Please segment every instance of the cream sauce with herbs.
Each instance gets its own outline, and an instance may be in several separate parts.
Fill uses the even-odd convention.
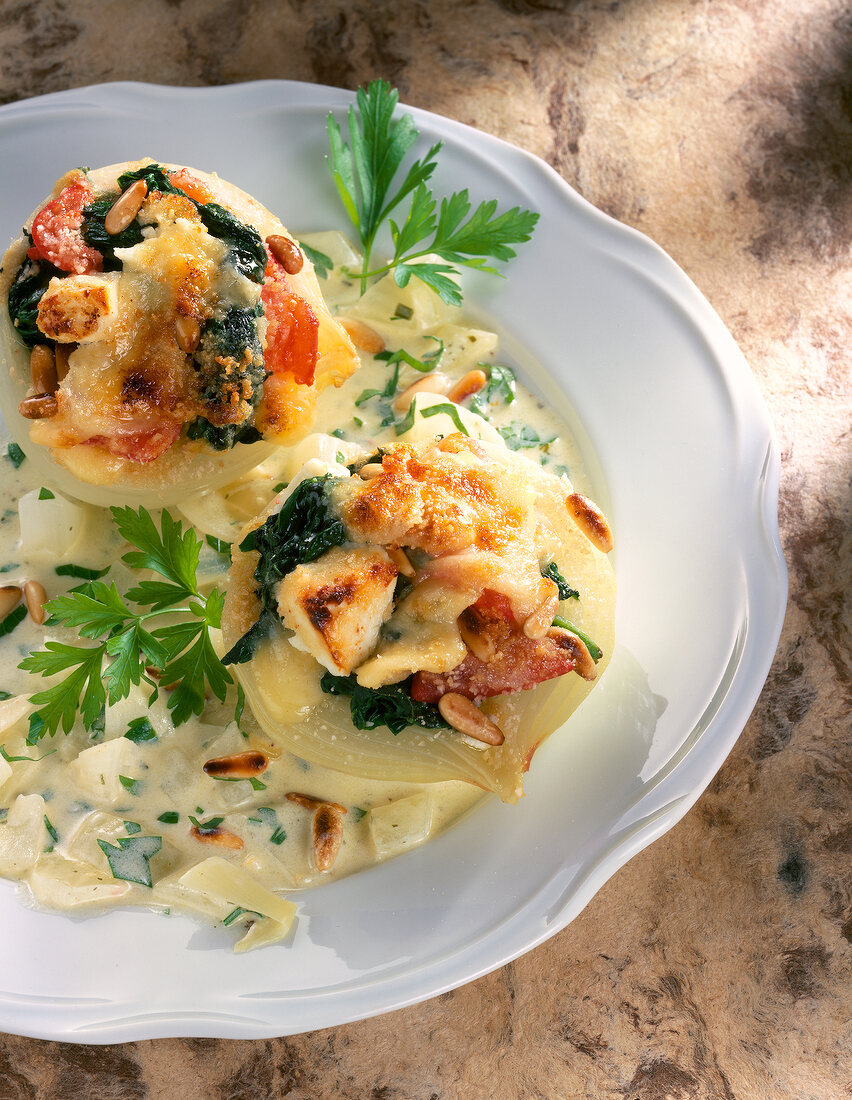
[[[246,711],[237,727],[232,689],[226,706],[213,699],[201,715],[174,729],[166,706],[167,690],[149,705],[150,687],[144,683],[106,713],[103,731],[86,732],[81,727],[27,746],[27,714],[4,723],[0,704],[0,745],[10,760],[0,791],[0,817],[4,822],[18,795],[38,795],[44,802],[36,875],[3,859],[3,827],[0,823],[0,873],[29,880],[38,903],[61,908],[134,903],[163,909],[192,905],[175,884],[184,870],[213,855],[237,863],[271,891],[295,891],[357,870],[417,844],[450,825],[483,796],[479,790],[459,781],[422,785],[358,779],[303,761],[271,744]],[[63,499],[41,484],[26,459],[16,468],[2,440],[0,450],[7,505],[0,519],[0,584],[23,586],[27,580],[38,580],[52,598],[81,582],[67,566],[107,571],[103,579],[123,592],[136,580],[119,558],[127,550],[107,511]],[[319,400],[315,429],[372,450],[377,442],[396,439],[395,423],[402,419],[387,388],[395,367],[384,359],[362,353],[362,368],[338,390],[326,389]],[[486,409],[491,422],[531,459],[582,489],[585,481],[576,448],[545,404],[518,384],[510,404],[508,390],[495,391]],[[230,542],[293,472],[290,453],[283,451],[230,487],[187,500],[180,510],[203,531]],[[460,330],[444,341],[445,356],[435,356],[441,342],[413,330],[403,303],[378,321],[390,352],[401,346],[418,359],[432,361],[454,380],[480,362],[500,362],[489,334],[467,328],[460,312],[443,310],[443,322]],[[0,689],[12,696],[29,696],[47,682],[17,668],[20,659],[50,640],[78,642],[71,630],[35,623],[28,615],[0,640]],[[342,845],[331,872],[318,873],[312,863],[311,813],[285,797],[293,791],[344,806]],[[206,759],[259,747],[272,758],[258,780],[219,781],[204,774]],[[153,888],[112,876],[122,868],[120,838],[161,837],[161,847],[149,860]],[[357,316],[361,306],[351,283],[338,270],[321,284],[336,314]],[[205,542],[199,572],[202,590],[225,585],[228,560]],[[193,834],[193,820],[203,827],[215,818],[244,845],[227,851]],[[399,368],[396,393],[423,376],[404,363]],[[57,509],[54,520],[41,516],[48,532],[34,533],[26,516],[38,513]],[[370,812],[406,800],[400,822]],[[454,347],[469,355],[460,368],[442,361]],[[199,910],[232,923],[223,908]],[[329,247],[329,236],[307,238],[317,247]],[[23,532],[16,504],[25,497]],[[232,921],[241,927],[247,916],[243,911]],[[339,461],[350,461],[345,443]],[[99,839],[111,847],[109,861]]]

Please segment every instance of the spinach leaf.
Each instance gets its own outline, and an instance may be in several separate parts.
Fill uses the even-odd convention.
[[[120,270],[121,262],[115,255],[115,248],[128,248],[140,243],[143,239],[141,226],[136,218],[118,234],[108,234],[104,225],[106,216],[116,200],[115,195],[109,195],[96,200],[83,210],[83,220],[81,226],[81,232],[85,242],[99,251],[103,257],[105,271]]]
[[[223,207],[215,203],[209,203],[202,205],[196,203],[202,222],[211,235],[220,239],[229,247],[228,259],[238,271],[255,283],[262,284],[267,261],[267,253],[260,235],[254,228],[240,221]]]
[[[545,568],[541,569],[542,576],[549,578],[557,585],[559,592],[559,599],[563,600],[571,598],[579,598],[579,591],[575,589],[568,583],[555,562],[551,562]]]
[[[322,690],[331,695],[350,695],[350,707],[353,724],[359,729],[372,729],[385,725],[396,735],[410,725],[430,729],[450,728],[441,716],[437,706],[412,700],[408,689],[409,680],[375,689],[367,688],[359,684],[354,675],[342,677],[326,672],[322,677],[320,683]]]
[[[243,663],[251,658],[273,622],[278,621],[275,590],[279,581],[298,565],[316,560],[330,549],[347,541],[348,535],[342,522],[332,513],[327,492],[336,479],[325,475],[304,480],[285,502],[280,512],[270,516],[262,526],[252,532],[239,544],[242,550],[256,550],[259,554],[259,561],[254,574],[263,609],[258,620],[237,642],[222,659],[223,664]]]
[[[31,347],[38,343],[51,343],[37,327],[38,305],[51,279],[55,276],[62,277],[65,273],[45,261],[33,261],[26,259],[18,270],[8,293],[8,312],[13,326],[24,343]]]

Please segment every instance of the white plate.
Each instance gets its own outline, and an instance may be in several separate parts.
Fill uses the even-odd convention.
[[[530,358],[527,380],[588,434],[581,435],[598,496],[608,510],[617,540],[617,650],[605,677],[566,729],[541,748],[526,782],[528,797],[514,808],[491,801],[424,848],[385,865],[303,895],[293,945],[232,956],[221,935],[186,919],[126,910],[81,920],[24,910],[9,883],[0,884],[0,1029],[86,1044],[169,1036],[264,1037],[302,1032],[388,1011],[462,984],[527,951],[568,924],[619,866],[681,819],[719,768],[756,702],[777,643],[786,599],[786,573],[778,539],[776,513],[779,460],[766,411],[744,359],[715,313],[677,266],[654,243],[593,209],[540,160],[481,132],[414,110],[424,143],[445,142],[434,184],[438,194],[466,186],[475,200],[494,197],[541,211],[540,228],[510,267],[508,280],[477,278],[470,283],[471,302],[504,322],[507,337],[525,341]],[[117,83],[55,94],[0,108],[2,239],[11,238],[56,177],[73,165],[96,165],[146,156],[216,171],[253,194],[297,233],[345,225],[324,161],[326,112],[348,107],[348,93],[322,87],[272,81],[203,90]]]

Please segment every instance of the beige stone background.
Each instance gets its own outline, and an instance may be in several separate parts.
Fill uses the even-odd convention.
[[[756,710],[728,761],[688,817],[614,877],[573,924],[531,954],[462,989],[382,1018],[284,1040],[241,1042],[175,1039],[100,1048],[0,1037],[0,1100],[267,1100],[402,1100],[616,1098],[631,1100],[841,1100],[852,1095],[852,927],[850,697],[850,243],[852,239],[852,11],[844,0],[291,0],[148,0],[143,4],[116,0],[4,0],[0,5],[0,99],[4,101],[112,78],[199,85],[280,76],[352,88],[381,74],[399,87],[403,101],[473,124],[539,154],[593,203],[651,236],[680,263],[716,308],[744,350],[774,419],[783,452],[780,523],[791,576],[788,614],[775,663]]]

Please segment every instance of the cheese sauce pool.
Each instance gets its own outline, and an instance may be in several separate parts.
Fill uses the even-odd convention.
[[[478,789],[461,782],[410,784],[358,779],[304,761],[271,745],[246,711],[238,729],[231,699],[227,708],[213,700],[201,715],[175,729],[169,719],[166,690],[149,706],[150,686],[143,684],[117,705],[107,708],[103,730],[90,733],[79,728],[27,746],[27,715],[33,708],[13,699],[0,704],[1,773],[0,818],[4,822],[18,795],[40,796],[43,805],[40,864],[62,856],[98,869],[86,888],[42,875],[31,882],[36,902],[47,907],[72,909],[111,904],[139,904],[167,911],[182,904],[173,887],[178,874],[213,855],[228,855],[204,834],[204,824],[221,817],[227,831],[242,840],[241,865],[270,890],[290,892],[349,874],[422,843],[450,825],[485,796]],[[81,570],[108,570],[103,579],[124,592],[136,579],[119,559],[127,549],[106,510],[71,501],[38,480],[26,458],[17,467],[3,437],[0,452],[7,504],[0,520],[0,586],[38,581],[52,598],[80,583]],[[460,312],[442,309],[441,338],[413,330],[403,302],[383,318],[381,302],[367,316],[350,281],[338,273],[321,283],[334,312],[377,322],[389,350],[402,346],[422,362],[430,357],[454,381],[478,363],[500,363],[493,334],[467,326]],[[397,365],[363,352],[361,369],[338,390],[327,389],[319,399],[315,430],[373,450],[376,443],[395,439],[393,396],[384,394],[394,371],[398,370],[396,394],[424,376],[404,362]],[[510,404],[504,390],[487,406],[491,424],[506,431],[509,444],[553,472],[568,474],[575,489],[588,491],[578,452],[563,426],[539,399],[518,384]],[[218,536],[232,542],[243,524],[268,502],[288,470],[289,456],[284,451],[226,489],[185,501],[182,518],[205,517],[216,503]],[[38,624],[28,615],[0,640],[0,689],[11,697],[32,695],[48,682],[16,668],[21,659],[50,640],[77,642],[70,630]],[[285,797],[292,792],[343,805],[343,840],[332,870],[319,874],[312,864],[311,813]],[[162,838],[161,849],[149,859],[154,888],[113,878],[100,839],[115,847],[119,839],[133,835]],[[206,760],[259,747],[271,757],[269,767],[255,780],[220,781],[202,771]],[[202,590],[225,584],[228,560],[205,542],[199,572]],[[0,853],[0,875],[26,879],[29,871]],[[316,247],[342,247],[325,233],[311,237]],[[374,815],[371,811],[400,804],[399,821],[392,811]],[[141,729],[145,737],[135,741],[125,735]]]

